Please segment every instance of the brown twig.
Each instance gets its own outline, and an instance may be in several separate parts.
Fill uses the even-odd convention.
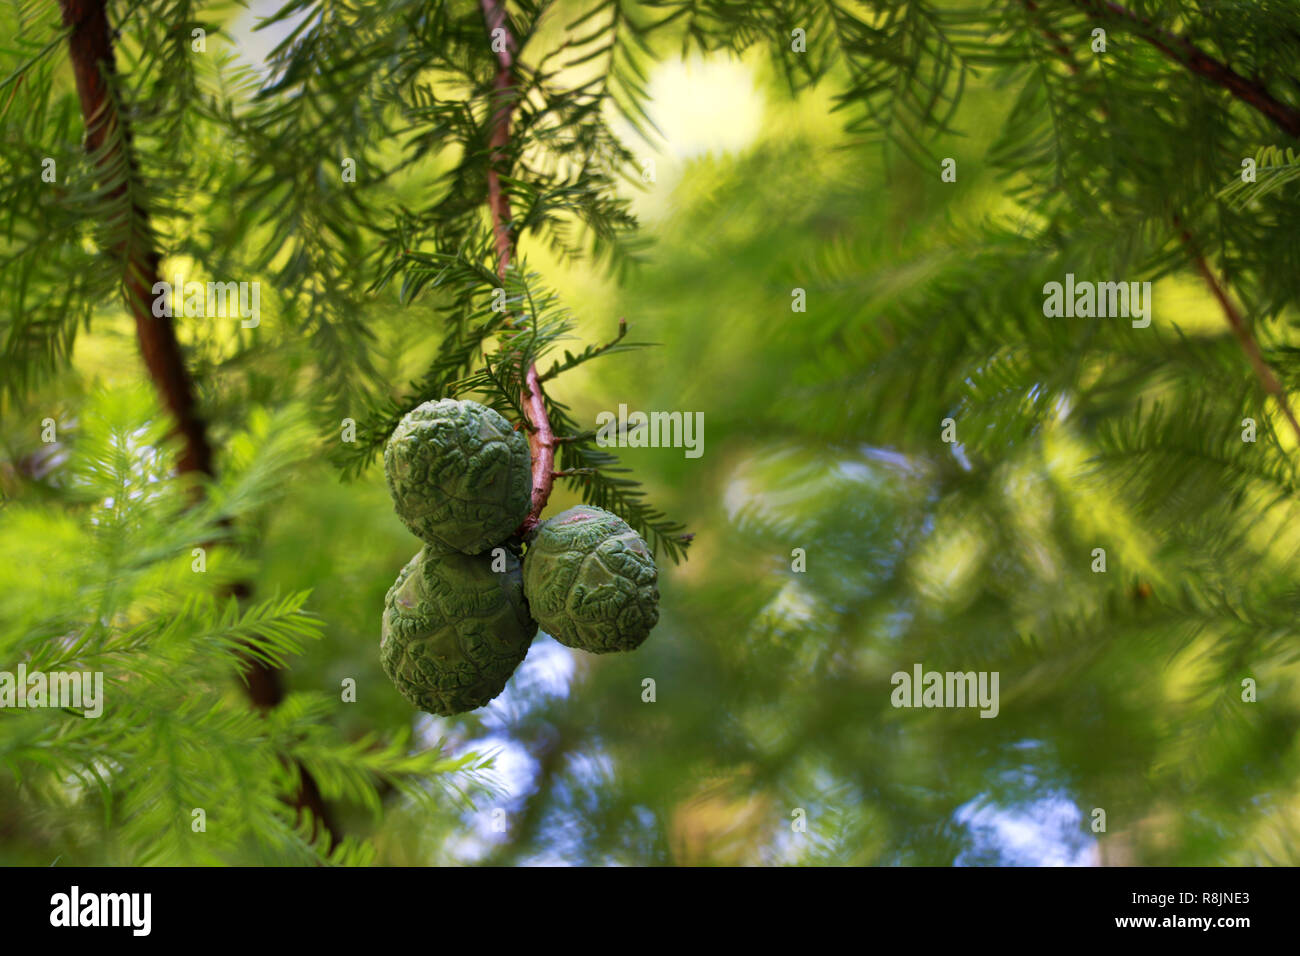
[[[1181,238],[1197,271],[1207,284],[1223,310],[1226,319],[1240,343],[1265,391],[1275,399],[1300,441],[1300,423],[1292,411],[1285,391],[1275,374],[1265,361],[1259,347],[1244,318],[1204,256],[1199,250],[1192,235],[1179,219],[1175,217],[1175,225],[1180,231]]]
[[[1242,76],[1226,64],[1209,55],[1187,38],[1170,32],[1118,3],[1093,0],[1074,0],[1094,18],[1104,19],[1103,8],[1116,16],[1127,20],[1135,26],[1137,35],[1171,59],[1226,90],[1264,115],[1290,136],[1300,139],[1300,109],[1286,105],[1275,98],[1265,87]]]
[[[108,251],[123,260],[123,284],[127,305],[135,321],[138,346],[148,372],[173,421],[182,445],[177,464],[179,472],[214,476],[214,453],[170,316],[155,316],[150,304],[159,274],[160,255],[151,241],[147,209],[127,194],[128,182],[122,182],[107,196],[131,203],[129,214],[138,232]],[[101,150],[115,128],[119,127],[125,157],[111,150],[101,155],[100,168],[107,170],[124,164],[129,179],[138,169],[132,148],[131,131],[117,112],[107,82],[115,73],[115,58],[105,0],[61,0],[63,23],[70,28],[69,51],[86,130],[85,149],[92,154]],[[263,711],[277,705],[285,696],[279,673],[262,662],[252,659],[246,676],[248,696],[255,707]],[[338,837],[329,812],[309,771],[299,764],[301,786],[292,803],[297,811],[310,810],[316,826],[322,827],[334,838]],[[247,586],[239,582],[230,590],[239,598],[247,595]]]
[[[490,40],[498,29],[503,41],[496,52],[497,70],[493,85],[495,106],[487,177],[488,189],[488,204],[494,231],[497,255],[497,272],[504,284],[513,257],[516,238],[511,232],[509,199],[501,183],[499,165],[503,162],[510,138],[510,127],[515,89],[513,54],[514,40],[507,25],[504,2],[481,0],[481,7]],[[529,513],[515,533],[522,537],[535,529],[552,490],[554,481],[555,440],[545,405],[545,397],[534,362],[525,372],[521,403],[529,420],[528,436],[532,461],[532,501]]]

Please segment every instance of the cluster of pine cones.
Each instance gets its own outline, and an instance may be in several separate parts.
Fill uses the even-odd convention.
[[[598,653],[636,649],[658,621],[657,568],[646,542],[617,515],[591,506],[576,506],[542,523],[526,537],[526,551],[514,535],[530,511],[532,476],[528,441],[495,411],[475,402],[444,399],[421,404],[402,419],[384,448],[386,480],[399,518],[425,545],[400,572],[385,601],[380,654],[383,667],[402,695],[418,708],[447,716],[481,707],[498,695],[523,659],[539,627],[567,646]]]

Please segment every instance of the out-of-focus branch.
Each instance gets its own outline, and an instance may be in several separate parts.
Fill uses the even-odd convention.
[[[1275,399],[1300,441],[1300,423],[1292,411],[1285,391],[1275,374],[1265,361],[1259,347],[1242,314],[1195,243],[1194,237],[1179,219],[1175,219],[1175,225],[1195,267],[1220,305],[1227,321],[1240,343],[1265,391]]]
[[[159,254],[150,236],[148,211],[127,195],[128,183],[124,181],[107,195],[130,203],[131,235],[108,251],[122,260],[126,304],[135,321],[138,345],[145,366],[182,442],[178,471],[214,476],[213,451],[171,317],[154,315],[151,302],[159,273]],[[119,113],[109,91],[108,81],[115,73],[115,58],[105,0],[61,0],[63,23],[70,28],[69,51],[86,130],[85,145],[88,153],[100,153],[100,169],[125,168],[128,178],[137,171],[129,127]],[[277,705],[285,696],[279,672],[259,661],[250,660],[246,676],[248,695],[253,706],[263,711]],[[328,809],[311,774],[299,764],[301,785],[292,802],[297,811],[310,810],[315,826],[322,827],[335,839],[337,834]],[[119,149],[103,151],[114,131],[118,133]],[[239,598],[247,595],[247,585],[237,584],[231,590]]]
[[[1211,56],[1186,37],[1175,34],[1117,3],[1098,0],[1076,0],[1092,17],[1105,20],[1107,14],[1128,22],[1140,38],[1185,68],[1224,89],[1265,116],[1290,136],[1300,139],[1300,110],[1279,101],[1264,86],[1240,75],[1226,64]]]

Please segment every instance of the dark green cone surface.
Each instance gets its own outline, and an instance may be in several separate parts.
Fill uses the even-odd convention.
[[[533,616],[542,629],[567,646],[598,653],[636,649],[658,621],[657,567],[646,542],[619,517],[596,507],[583,505],[569,509],[541,524],[524,558],[524,587]]]
[[[398,515],[407,528],[436,550],[480,554],[505,541],[527,516],[532,495],[531,461],[527,439],[494,410],[474,402],[444,399],[420,405],[403,418],[384,447],[385,477]]]
[[[428,712],[446,716],[481,707],[497,696],[524,658],[537,628],[526,607],[519,564],[512,554],[505,553],[505,572],[492,571],[492,554],[470,555],[436,553],[425,547],[402,570],[386,597],[380,652],[382,667],[407,701]]]

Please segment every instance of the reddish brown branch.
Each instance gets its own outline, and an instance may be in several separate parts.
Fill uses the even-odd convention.
[[[122,260],[124,296],[135,323],[138,345],[144,364],[183,444],[177,465],[179,472],[214,476],[213,451],[171,317],[154,315],[151,304],[159,274],[159,254],[152,244],[147,210],[127,194],[128,182],[124,181],[107,196],[129,203],[130,234],[108,251]],[[120,141],[125,157],[112,149],[100,155],[100,169],[108,170],[123,164],[129,179],[137,170],[129,129],[118,114],[108,89],[108,79],[115,74],[115,59],[105,0],[61,0],[63,23],[70,28],[69,51],[86,130],[85,149],[92,154],[103,149],[111,134],[120,126]],[[277,705],[285,696],[279,674],[260,661],[252,660],[247,675],[249,700],[261,711]],[[316,826],[322,826],[333,837],[337,836],[330,814],[310,773],[300,765],[301,786],[292,803],[298,809],[310,809]],[[247,587],[238,583],[231,589],[238,597],[246,597]]]
[[[1226,64],[1209,55],[1187,38],[1170,32],[1156,25],[1150,20],[1114,2],[1099,3],[1095,0],[1076,0],[1094,18],[1103,19],[1103,8],[1134,25],[1138,36],[1173,60],[1198,75],[1221,87],[1268,118],[1291,137],[1300,138],[1300,109],[1289,106],[1276,99],[1265,87],[1242,76]]]
[[[123,241],[110,251],[123,259],[125,298],[135,321],[139,349],[146,366],[174,422],[174,427],[183,442],[179,466],[182,472],[213,473],[212,451],[204,423],[197,410],[194,392],[170,318],[154,316],[150,305],[158,272],[158,254],[147,241],[131,242]],[[115,73],[115,62],[104,0],[62,0],[63,24],[72,28],[69,38],[70,55],[86,130],[85,145],[88,152],[99,151],[120,121],[108,92],[107,77]],[[148,236],[148,213],[131,199],[130,217],[139,225],[138,236]],[[136,170],[128,129],[122,130],[128,176]],[[112,168],[122,158],[109,151],[101,157],[101,168]],[[115,200],[125,198],[128,186],[124,181],[108,195]]]
[[[1208,286],[1224,312],[1225,317],[1246,354],[1264,390],[1275,399],[1300,441],[1300,423],[1292,411],[1285,390],[1264,359],[1259,347],[1243,316],[1197,246],[1190,232],[1176,218],[1175,223],[1196,269]]]
[[[504,284],[513,257],[516,238],[512,233],[509,199],[501,183],[499,167],[506,161],[515,93],[513,53],[514,41],[507,24],[504,2],[480,0],[490,42],[501,47],[496,51],[497,69],[493,85],[494,111],[487,178],[488,200],[497,253],[497,272]],[[535,363],[530,365],[524,376],[525,386],[521,394],[521,403],[529,420],[529,440],[532,462],[532,501],[530,511],[516,533],[523,537],[536,527],[551,493],[554,481],[555,440],[545,405],[545,397]]]
[[[555,442],[544,402],[544,396],[535,364],[529,367],[525,380],[526,388],[524,397],[529,416],[534,425],[534,430],[529,433],[530,448],[532,452],[532,474],[533,478],[532,501],[530,512],[519,530],[525,534],[535,528],[552,490],[554,479]]]
[[[506,24],[504,7],[493,0],[480,0],[491,44],[500,41],[501,48],[496,54],[498,65],[493,87],[494,111],[492,133],[489,140],[488,205],[491,213],[498,259],[497,268],[503,281],[513,257],[514,244],[510,231],[510,211],[509,200],[502,186],[498,167],[506,160],[514,102],[513,39]]]

